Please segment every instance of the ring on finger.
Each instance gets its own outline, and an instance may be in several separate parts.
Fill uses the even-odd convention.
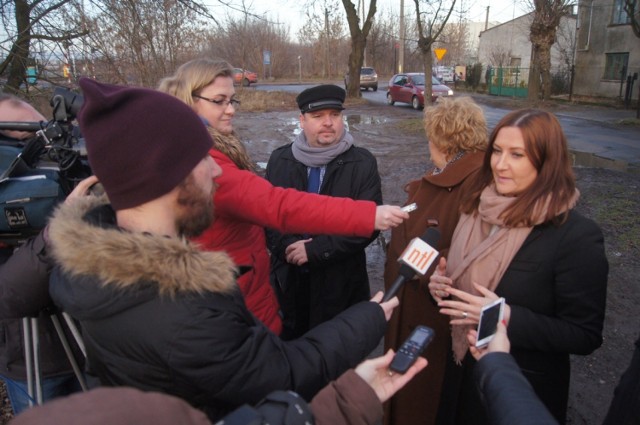
[[[462,312],[462,317],[463,319],[467,319],[468,317],[468,313],[465,311]]]

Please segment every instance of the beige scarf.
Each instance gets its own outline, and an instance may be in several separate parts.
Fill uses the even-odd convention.
[[[477,214],[463,214],[460,218],[453,235],[447,263],[447,269],[455,287],[475,295],[479,295],[473,286],[473,282],[494,291],[512,260],[531,231],[533,227],[505,227],[500,214],[518,198],[503,196],[497,193],[493,184],[485,188],[481,194]],[[456,325],[451,327],[454,356],[457,363],[461,362],[469,348],[466,337],[469,325]],[[548,200],[535,204],[533,221],[536,225],[542,223],[547,215]],[[579,195],[577,191],[569,205],[560,211],[556,215],[573,208]]]

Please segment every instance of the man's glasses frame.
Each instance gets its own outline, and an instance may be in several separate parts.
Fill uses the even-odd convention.
[[[229,100],[224,99],[218,100],[204,97],[196,94],[192,94],[192,97],[204,100],[211,103],[221,106],[225,108],[230,104],[235,108],[236,108],[240,107],[241,103],[241,101],[237,99],[233,98]]]

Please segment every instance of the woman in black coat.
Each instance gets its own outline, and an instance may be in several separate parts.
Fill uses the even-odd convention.
[[[429,282],[430,292],[441,308],[441,313],[451,316],[454,361],[449,365],[445,377],[447,384],[440,408],[439,423],[474,424],[487,423],[478,393],[472,382],[471,370],[475,362],[469,353],[466,332],[477,324],[482,306],[499,297],[506,298],[505,316],[510,324],[508,331],[514,358],[542,401],[560,423],[565,423],[570,375],[570,354],[588,355],[601,345],[608,269],[602,232],[596,224],[572,210],[579,196],[569,158],[566,139],[558,121],[552,114],[537,110],[518,110],[510,113],[501,120],[493,131],[480,175],[462,205],[462,215],[454,233],[448,258],[442,261]],[[449,295],[451,287],[473,294],[464,301]]]

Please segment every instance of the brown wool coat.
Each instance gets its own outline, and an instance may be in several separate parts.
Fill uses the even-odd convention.
[[[392,398],[385,406],[385,425],[405,424],[418,425],[434,424],[440,397],[447,353],[451,345],[450,331],[447,318],[439,313],[436,305],[428,290],[429,277],[438,261],[436,260],[426,275],[420,278],[407,282],[399,293],[400,306],[396,309],[388,327],[385,337],[385,350],[398,348],[417,325],[425,325],[435,329],[435,337],[423,355],[429,362],[428,366]],[[421,236],[427,228],[427,220],[433,218],[438,219],[441,235],[438,246],[440,253],[446,257],[453,232],[458,221],[460,200],[465,191],[466,183],[471,182],[482,163],[484,152],[469,153],[450,165],[439,175],[425,174],[421,179],[409,183],[405,189],[409,195],[406,204],[416,202],[418,207],[403,224],[392,231],[391,241],[388,247],[384,278],[387,290],[398,275],[399,267],[397,259],[412,238]]]

